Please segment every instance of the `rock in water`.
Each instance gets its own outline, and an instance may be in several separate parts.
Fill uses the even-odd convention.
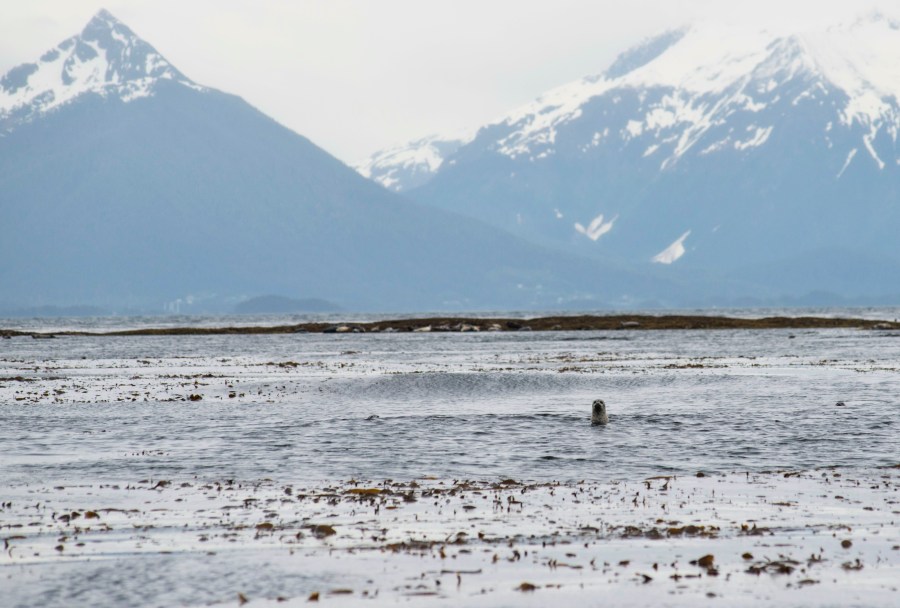
[[[592,406],[591,425],[606,425],[609,421],[605,403],[602,399],[598,399],[593,402]]]

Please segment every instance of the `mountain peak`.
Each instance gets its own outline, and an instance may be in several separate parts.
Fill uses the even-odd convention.
[[[141,40],[127,26],[106,9],[101,9],[95,14],[85,26],[77,37],[86,40],[90,40],[99,41],[111,38],[122,43],[134,42]]]
[[[868,12],[846,21],[764,29],[748,24],[724,24],[706,19],[647,39],[622,53],[604,72],[552,89],[529,103],[482,127],[477,138],[444,154],[429,147],[428,164],[411,162],[423,155],[419,142],[377,154],[358,167],[362,174],[398,191],[419,187],[472,150],[486,150],[515,162],[548,163],[559,153],[585,158],[601,153],[605,146],[633,146],[641,161],[664,170],[672,167],[689,152],[704,157],[728,151],[746,155],[767,143],[776,128],[779,104],[829,106],[835,110],[821,126],[826,137],[833,137],[832,128],[861,129],[851,150],[867,151],[878,168],[900,162],[895,152],[900,126],[900,66],[895,59],[900,41],[900,24],[882,12]],[[731,127],[738,115],[745,123]]]
[[[12,69],[0,78],[0,127],[7,131],[89,93],[126,102],[152,95],[159,80],[170,80],[194,88],[199,88],[166,60],[156,49],[136,35],[131,29],[106,10],[101,8],[91,19],[79,34],[65,40],[42,55],[36,62],[23,64]]]
[[[623,76],[645,65],[658,57],[672,46],[680,41],[689,30],[688,25],[677,29],[667,31],[644,41],[619,55],[606,71],[604,77],[611,79]]]
[[[109,26],[123,25],[111,12],[104,8],[101,8],[89,22],[88,27],[94,24],[105,24]]]

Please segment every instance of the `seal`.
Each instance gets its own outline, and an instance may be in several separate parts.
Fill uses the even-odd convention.
[[[606,425],[609,421],[605,401],[598,399],[593,402],[592,406],[591,425]]]

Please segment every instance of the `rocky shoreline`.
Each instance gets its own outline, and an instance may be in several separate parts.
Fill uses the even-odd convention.
[[[714,330],[737,329],[833,329],[900,330],[900,322],[854,318],[788,317],[741,318],[722,316],[688,315],[586,315],[538,317],[528,319],[514,318],[443,317],[393,319],[370,322],[327,323],[317,322],[275,326],[199,327],[151,328],[105,332],[64,331],[60,332],[29,332],[0,328],[0,338],[28,336],[38,339],[60,336],[126,336],[264,334],[323,333],[471,332],[633,330]]]

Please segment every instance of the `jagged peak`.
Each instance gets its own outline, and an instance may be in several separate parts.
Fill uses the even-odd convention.
[[[114,33],[119,35],[117,39],[121,42],[136,42],[140,40],[128,26],[119,20],[111,13],[105,9],[100,9],[88,22],[76,38],[88,40],[93,40],[106,38]]]
[[[646,39],[619,55],[604,73],[603,77],[612,79],[623,76],[645,65],[658,57],[672,46],[678,43],[690,29],[689,25],[680,27]]]
[[[88,26],[99,24],[105,24],[110,26],[123,25],[121,21],[116,18],[111,12],[104,8],[100,8],[88,23]]]
[[[105,9],[100,9],[88,22],[80,33],[67,39],[42,55],[37,62],[16,66],[0,79],[0,126],[8,128],[70,102],[87,93],[116,97],[125,102],[151,95],[158,80],[170,80],[195,88],[200,88],[169,63],[154,47],[140,38],[126,25]]]

